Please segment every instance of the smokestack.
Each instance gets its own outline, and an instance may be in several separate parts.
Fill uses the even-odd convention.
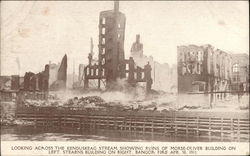
[[[120,1],[116,0],[114,2],[114,10],[115,12],[119,12],[119,2]]]
[[[1,64],[2,60],[1,53],[1,49],[0,52],[0,77],[1,75]]]
[[[16,61],[18,69],[18,75],[20,75],[20,64],[19,57],[16,57]]]
[[[92,37],[91,36],[90,43],[90,52],[92,56],[94,55],[93,48],[94,48],[93,41]]]

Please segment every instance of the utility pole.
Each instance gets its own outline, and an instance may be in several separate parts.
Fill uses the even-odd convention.
[[[2,65],[1,67],[2,60],[1,49],[0,50],[0,77],[1,75],[1,69]]]
[[[93,57],[94,54],[93,49],[94,47],[93,42],[93,38],[91,36],[90,43],[90,52]]]
[[[155,81],[155,60],[154,62],[154,83]]]
[[[73,59],[73,84],[74,86],[74,82],[75,70],[75,61]]]

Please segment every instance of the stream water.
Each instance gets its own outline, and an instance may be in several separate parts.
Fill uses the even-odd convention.
[[[63,129],[43,127],[25,126],[2,126],[1,129],[1,140],[4,141],[105,141],[128,142],[157,141],[171,142],[178,141],[197,141],[196,138],[190,139],[190,136],[188,139],[184,137],[176,137],[174,138],[166,135],[162,135],[150,133],[143,133],[123,131],[113,130],[106,130],[102,129],[94,130],[95,129],[79,131],[79,129],[65,128]],[[201,139],[198,140],[201,141]]]

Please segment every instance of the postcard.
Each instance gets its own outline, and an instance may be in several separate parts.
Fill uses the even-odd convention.
[[[68,155],[72,156],[79,155],[215,155],[249,155],[249,8],[248,1],[1,1],[0,91],[1,115],[1,155],[5,156],[46,155]]]

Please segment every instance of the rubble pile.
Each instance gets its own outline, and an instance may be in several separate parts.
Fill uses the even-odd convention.
[[[1,126],[13,125],[13,123],[15,120],[14,115],[12,115],[2,114],[1,117]]]
[[[94,108],[102,106],[106,104],[106,103],[101,97],[97,96],[88,96],[86,97],[82,97],[80,98],[76,97],[69,99],[65,102],[64,101],[63,106],[70,106],[79,107],[90,108]]]
[[[93,104],[98,104],[105,103],[105,102],[101,97],[97,96],[88,96],[86,97],[82,97],[78,99],[78,97],[75,97],[68,100],[63,104],[65,105],[78,105]]]
[[[61,102],[58,100],[50,100],[46,101],[40,100],[26,100],[22,103],[24,103],[24,106],[29,107],[39,107],[54,106],[59,106]]]
[[[72,107],[76,109],[78,108],[82,109],[87,108],[105,110],[114,110],[127,111],[131,110],[136,111],[144,110],[159,111],[176,111],[185,110],[198,109],[201,107],[189,106],[176,107],[175,102],[175,97],[173,96],[165,96],[154,98],[143,100],[118,101],[118,100],[109,101],[105,101],[102,97],[98,96],[86,96],[84,97],[74,97],[69,99],[65,101],[55,100],[42,101],[36,100],[38,101],[32,100],[26,100],[24,103],[25,106],[30,107],[48,107],[48,106],[64,108],[66,109]]]
[[[180,110],[185,110],[198,109],[202,107],[199,106],[189,106],[185,105],[177,109]]]
[[[9,114],[3,113],[5,114],[1,114],[1,121],[0,119],[1,126],[15,126],[19,125],[26,126],[33,125],[36,123],[29,121],[27,121],[16,119],[14,115],[13,114]]]

